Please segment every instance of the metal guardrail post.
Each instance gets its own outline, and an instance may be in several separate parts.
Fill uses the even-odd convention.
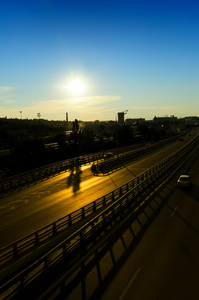
[[[14,258],[17,258],[19,256],[18,251],[17,243],[15,243],[14,242],[13,247]]]
[[[57,233],[56,221],[55,223],[54,221],[53,226],[53,235],[56,235]]]
[[[69,213],[68,218],[69,219],[68,222],[69,226],[72,225],[71,213],[70,215]]]
[[[120,198],[122,195],[122,188],[120,187],[119,194]]]
[[[96,202],[94,200],[93,205],[93,212],[97,211],[96,210]]]
[[[39,237],[38,232],[39,231],[35,232],[35,246],[39,245]]]
[[[107,205],[106,204],[106,198],[107,197],[103,196],[103,206]]]
[[[83,206],[82,209],[82,218],[85,218],[85,211]]]

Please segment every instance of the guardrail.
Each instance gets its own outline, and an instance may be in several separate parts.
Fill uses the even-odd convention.
[[[94,243],[93,247],[95,247],[97,243],[95,243],[97,235],[101,236],[101,232],[106,224],[111,222],[121,208],[125,209],[131,207],[130,211],[134,210],[136,212],[141,209],[142,203],[144,203],[143,199],[137,202],[138,196],[150,186],[151,182],[155,182],[170,170],[173,170],[177,164],[179,166],[180,161],[195,147],[197,140],[191,142],[188,146],[182,148],[146,172],[136,178],[137,182],[136,186],[133,185],[122,197],[111,203],[109,207],[106,206],[104,210],[67,238],[45,254],[37,258],[37,260],[27,266],[21,271],[19,271],[10,277],[1,281],[0,293],[4,293],[5,292],[11,295],[15,294],[35,280],[40,276],[47,275],[46,270],[53,272],[54,266],[58,264],[63,265],[63,260],[64,258],[64,269],[69,271],[65,272],[68,274],[74,271],[82,262],[80,254],[83,244]],[[89,255],[89,249],[93,252],[92,248],[87,248],[87,255]],[[51,290],[56,287],[52,285],[49,289]]]
[[[137,151],[134,151],[119,155],[119,156],[102,161],[95,163],[92,164],[91,169],[94,175],[98,175],[101,174],[105,175],[112,171],[122,167],[127,164],[139,159],[147,155],[157,149],[157,145],[153,145],[151,146],[142,148]],[[158,149],[160,146],[161,145],[158,145]]]
[[[68,171],[77,166],[80,166],[90,164],[90,163],[102,160],[104,157],[103,151],[89,155],[81,156],[62,161],[51,164],[26,172],[3,179],[0,180],[0,194],[8,191],[13,190],[19,187],[30,185],[31,183],[35,183],[44,179],[44,178],[48,178],[57,174]],[[132,145],[134,146],[123,147],[116,149],[108,150],[110,151],[116,154],[116,153],[122,156],[126,153],[128,156],[130,152],[131,153],[136,153],[140,155],[140,149],[135,149],[136,145]],[[168,139],[151,145],[147,148],[148,152],[159,148],[178,138],[179,134],[178,135]],[[144,146],[141,144],[143,153],[147,152]]]
[[[59,174],[63,172],[65,172],[77,166],[89,164],[94,161],[102,159],[103,156],[102,153],[97,153],[99,154],[95,154],[87,156],[81,156],[76,158],[70,159],[52,164],[47,165],[27,172],[21,173],[17,175],[7,178],[0,180],[0,193],[1,193],[26,185],[36,182],[55,175],[55,174]]]
[[[81,208],[75,211],[68,215],[63,217],[52,223],[42,228],[35,232],[30,234],[25,237],[20,239],[9,245],[0,249],[0,266],[2,266],[9,262],[15,260],[30,251],[34,249],[39,245],[47,241],[54,236],[54,237],[65,230],[76,224],[83,219],[84,219],[100,209],[104,207],[108,204],[117,200],[130,190],[140,184],[144,180],[150,176],[155,173],[165,165],[169,164],[173,159],[177,156],[181,157],[184,151],[186,151],[198,139],[196,137],[187,145],[181,148],[173,154],[159,163],[149,169],[135,178],[124,184],[118,188],[112,191]]]

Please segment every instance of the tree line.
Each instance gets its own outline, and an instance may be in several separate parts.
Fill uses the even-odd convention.
[[[136,132],[132,126],[126,125],[119,125],[113,122],[101,123],[98,124],[92,123],[83,124],[76,119],[68,124],[64,121],[49,121],[40,119],[30,120],[8,119],[0,119],[0,150],[10,149],[10,155],[0,155],[1,170],[4,175],[9,176],[48,164],[78,156],[104,151],[118,147],[128,146],[136,143],[157,141],[168,136],[168,132],[164,129],[159,130],[155,128],[151,128],[146,124],[141,125],[136,127]]]

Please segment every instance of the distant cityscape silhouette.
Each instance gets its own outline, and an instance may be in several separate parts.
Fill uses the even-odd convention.
[[[0,177],[9,176],[55,162],[82,155],[103,151],[104,153],[109,150],[118,147],[128,146],[140,143],[153,143],[173,136],[198,125],[199,121],[199,117],[186,117],[178,119],[176,116],[156,117],[152,120],[148,121],[142,118],[134,119],[128,118],[124,119],[125,112],[118,113],[118,120],[114,121],[82,121],[80,120],[68,121],[68,115],[66,115],[66,121],[50,121],[42,119],[40,115],[35,119],[31,120],[27,119],[14,119],[0,118],[0,160],[1,166],[0,173]]]

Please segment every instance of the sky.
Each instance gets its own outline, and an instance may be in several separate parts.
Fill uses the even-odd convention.
[[[39,112],[42,119],[53,120],[65,120],[67,111],[70,122],[76,119],[84,121],[105,120],[116,120],[117,113],[128,110],[125,118],[144,118],[149,121],[155,117],[175,116],[179,118],[190,116],[199,116],[199,1],[194,0],[147,0],[15,0],[0,0],[0,118],[35,119]]]

